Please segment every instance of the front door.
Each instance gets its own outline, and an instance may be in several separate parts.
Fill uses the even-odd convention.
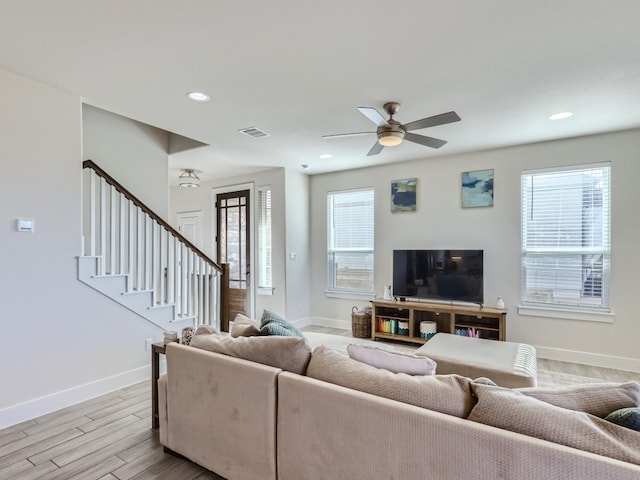
[[[229,320],[232,322],[238,312],[251,317],[247,303],[247,292],[250,287],[250,266],[249,262],[250,242],[250,210],[249,205],[250,193],[249,189],[233,192],[217,194],[216,199],[217,223],[217,257],[220,263],[227,263],[229,267]]]

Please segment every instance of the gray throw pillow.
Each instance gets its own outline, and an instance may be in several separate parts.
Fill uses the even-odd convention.
[[[261,320],[260,329],[260,335],[269,336],[294,336],[304,338],[304,335],[293,325],[277,314],[268,310],[264,310]]]
[[[609,414],[605,419],[618,425],[640,432],[640,407],[630,407],[617,410]]]

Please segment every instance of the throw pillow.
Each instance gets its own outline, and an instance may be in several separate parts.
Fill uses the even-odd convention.
[[[518,390],[526,395],[556,406],[572,410],[584,412],[604,419],[609,413],[622,408],[640,406],[640,383],[631,381],[624,383],[600,383],[550,388],[523,388]]]
[[[242,314],[238,313],[235,318],[231,327],[230,332],[231,337],[244,337],[255,336],[259,334],[260,330],[258,326],[248,317]]]
[[[304,335],[293,325],[277,314],[268,310],[264,310],[261,320],[260,329],[260,335],[295,336],[304,338]]]
[[[204,325],[200,324],[202,325],[198,325],[193,335],[212,334],[217,334],[218,332],[216,328],[208,325]]]
[[[359,362],[325,346],[320,346],[314,349],[307,370],[307,376],[313,378],[345,387],[462,418],[467,416],[473,404],[470,387],[470,379],[457,375],[437,375],[413,376],[402,373],[395,373]]]
[[[375,347],[351,344],[346,348],[350,358],[377,368],[382,368],[390,371],[394,373],[404,373],[410,375],[434,375],[436,371],[436,362],[427,357],[418,356],[397,352],[392,352]]]
[[[640,433],[624,428],[587,413],[565,409],[525,395],[518,391],[501,387],[476,384],[471,384],[477,401],[468,418],[469,420],[556,443],[604,456],[640,465]]]
[[[194,335],[190,346],[214,352],[248,360],[282,369],[293,373],[304,374],[311,354],[311,348],[306,339],[297,337],[283,337],[279,336],[265,337],[260,336],[248,337],[234,337],[215,334]]]
[[[623,408],[615,411],[609,414],[605,419],[606,420],[621,426],[640,432],[640,407],[630,407],[628,408]]]

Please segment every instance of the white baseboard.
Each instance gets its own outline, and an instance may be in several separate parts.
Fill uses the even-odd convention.
[[[334,319],[318,317],[312,317],[310,325],[325,327],[336,328],[346,330],[351,330],[352,325],[350,320],[346,320]]]
[[[313,325],[312,320],[310,317],[306,317],[296,320],[292,321],[291,324],[298,328],[302,328],[306,326]]]
[[[575,351],[546,347],[535,346],[539,358],[589,365],[604,368],[608,368],[627,371],[640,372],[640,359],[636,359],[591,353],[587,352]]]
[[[0,409],[0,429],[26,421],[79,403],[111,392],[145,380],[150,380],[150,364],[130,371],[74,387],[2,409]]]

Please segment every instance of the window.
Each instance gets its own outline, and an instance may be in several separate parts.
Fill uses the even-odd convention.
[[[257,226],[258,272],[257,285],[259,293],[271,293],[273,287],[272,282],[272,249],[271,234],[272,230],[271,217],[271,188],[268,186],[258,188],[257,211]]]
[[[521,177],[522,211],[522,305],[585,310],[606,313],[609,309],[610,241],[610,166],[602,164],[549,170],[524,172]]]
[[[327,199],[327,251],[328,291],[373,294],[374,288],[373,276],[374,262],[374,193],[373,189],[356,190],[335,192],[329,192]]]

